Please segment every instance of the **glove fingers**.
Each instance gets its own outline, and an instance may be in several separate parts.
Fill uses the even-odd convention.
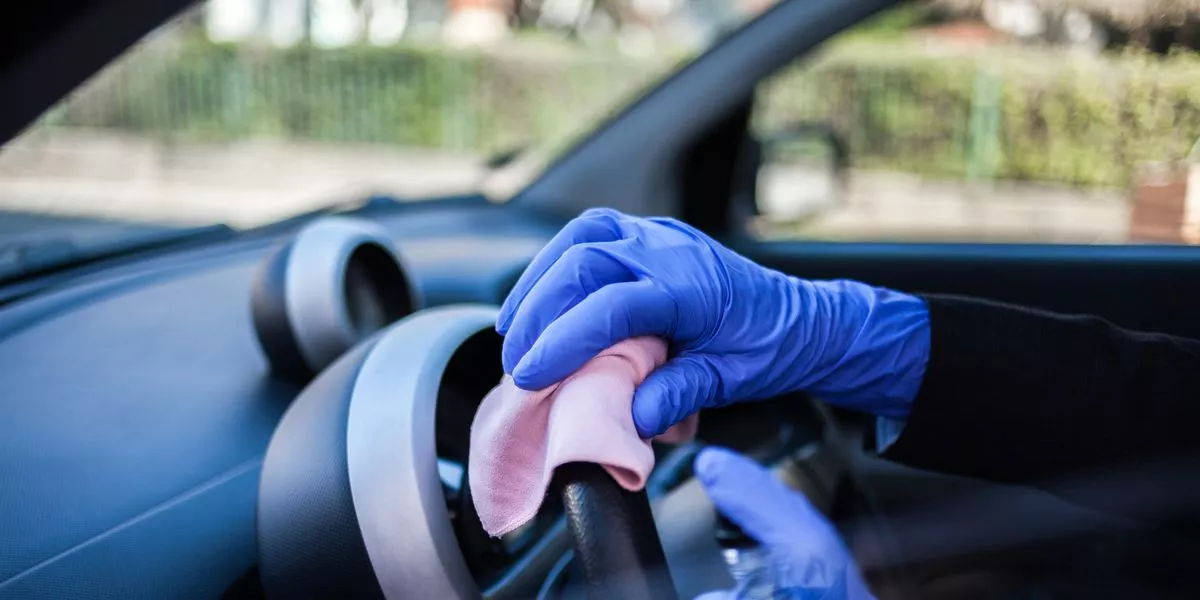
[[[725,449],[707,447],[695,459],[694,471],[717,509],[763,545],[785,566],[776,572],[776,585],[797,593],[799,598],[874,600],[842,538],[827,519],[799,493],[789,488],[764,468],[751,460]]]
[[[497,317],[497,330],[501,335],[506,335],[516,311],[534,286],[546,272],[572,246],[579,243],[613,241],[623,238],[618,220],[625,218],[623,214],[611,209],[589,209],[571,221],[550,240],[538,253],[524,271],[502,305]]]
[[[651,373],[635,392],[632,409],[634,424],[642,438],[650,438],[661,434],[673,425],[705,407],[713,406],[720,396],[721,386],[719,377],[714,367],[706,358],[684,354],[674,358]]]
[[[634,276],[617,256],[630,245],[628,239],[614,242],[584,243],[571,246],[545,273],[516,309],[503,343],[502,360],[505,371],[511,373],[521,359],[550,324],[591,294],[607,285],[634,280]]]
[[[589,295],[547,326],[530,349],[520,360],[511,373],[518,387],[529,390],[541,389],[564,379],[601,351],[624,339],[644,335],[668,337],[677,320],[676,305],[671,298],[648,281],[618,283],[606,286]]]
[[[694,464],[695,473],[717,509],[740,527],[746,534],[765,545],[792,548],[799,546],[812,548],[825,547],[828,536],[837,536],[828,521],[800,494],[789,488],[763,467],[751,460],[728,450],[719,448],[707,448],[698,455]],[[780,527],[782,517],[787,519],[788,527]]]

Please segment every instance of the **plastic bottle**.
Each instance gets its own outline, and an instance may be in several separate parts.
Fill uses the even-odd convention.
[[[734,523],[718,512],[716,516],[715,540],[721,548],[724,561],[735,584],[734,595],[739,600],[772,600],[777,597],[774,568],[769,558],[767,550],[747,535]]]

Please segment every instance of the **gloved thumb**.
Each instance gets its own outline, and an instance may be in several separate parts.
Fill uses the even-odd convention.
[[[703,408],[714,405],[720,387],[720,382],[716,370],[707,357],[680,354],[649,374],[635,392],[632,405],[634,424],[640,436],[647,439],[660,435],[673,425]]]
[[[795,536],[802,533],[801,539],[836,535],[831,526],[817,510],[800,494],[788,487],[762,466],[747,457],[722,448],[709,447],[703,450],[696,458],[694,464],[695,473],[716,508],[736,524],[748,535],[763,544],[789,546],[798,542]]]
[[[799,493],[791,489],[754,461],[725,449],[707,447],[695,459],[694,472],[718,510],[736,524],[748,535],[770,550],[787,567],[778,573],[777,585],[794,592],[793,597],[833,600],[874,600],[848,549],[831,523]]]
[[[694,600],[738,600],[736,591],[732,590],[717,590],[704,593],[695,597]]]

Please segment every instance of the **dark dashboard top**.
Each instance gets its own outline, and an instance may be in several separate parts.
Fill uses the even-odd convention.
[[[271,378],[253,332],[249,302],[251,282],[264,254],[290,232],[274,236],[253,236],[144,259],[101,270],[0,310],[0,389],[3,397],[0,442],[0,596],[40,598],[87,597],[119,592],[122,597],[214,597],[255,563],[254,506],[262,457],[274,427],[298,388]],[[361,212],[388,229],[429,305],[464,302],[497,303],[531,257],[561,225],[509,207],[488,204],[479,198],[418,205],[372,204]]]

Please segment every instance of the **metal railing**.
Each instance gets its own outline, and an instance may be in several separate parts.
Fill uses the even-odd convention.
[[[520,47],[497,54],[452,52],[437,48],[280,49],[214,45],[193,34],[152,39],[84,86],[43,120],[41,125],[110,128],[168,139],[234,140],[261,137],[384,144],[488,152],[519,145],[555,142],[582,131],[679,62],[666,60],[636,60],[592,53]],[[853,164],[966,179],[1011,178],[1109,186],[1127,186],[1139,161],[1182,159],[1200,135],[1200,59],[1193,55],[1154,60],[1145,57],[1093,59],[1084,64],[1054,54],[1056,65],[1033,56],[938,56],[915,52],[905,57],[850,53],[796,66],[761,85],[755,119],[760,132],[800,120],[829,122],[847,139]]]

